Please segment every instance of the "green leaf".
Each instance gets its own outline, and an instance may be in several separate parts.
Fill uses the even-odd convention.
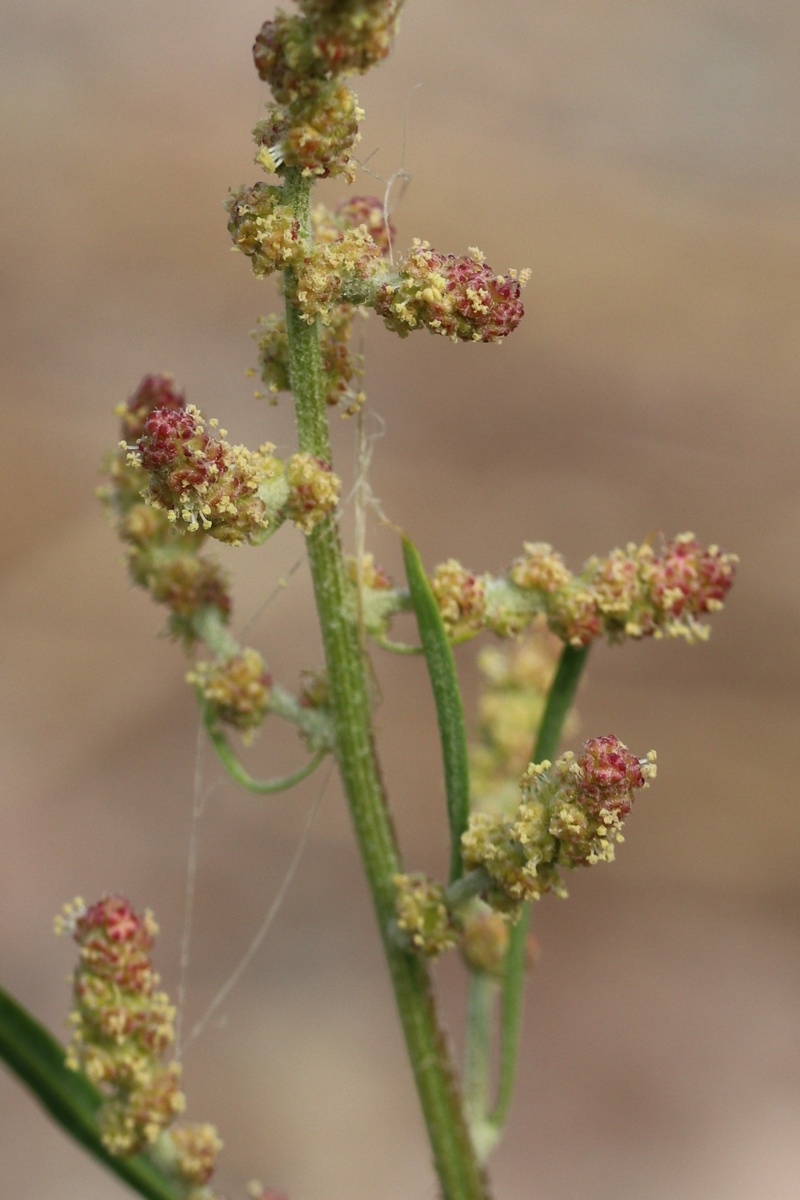
[[[459,878],[463,871],[461,852],[461,838],[467,827],[469,812],[469,773],[466,731],[460,692],[454,659],[437,602],[416,549],[408,538],[403,536],[403,552],[410,593],[434,696],[442,750],[448,815],[451,842],[450,883]]]
[[[0,987],[0,1056],[62,1129],[93,1156],[147,1200],[180,1200],[180,1191],[145,1154],[123,1158],[110,1155],[99,1138],[96,1115],[104,1100],[103,1094],[82,1075],[66,1066],[64,1047],[4,990]]]

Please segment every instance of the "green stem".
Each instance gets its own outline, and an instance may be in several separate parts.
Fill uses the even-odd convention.
[[[499,986],[497,980],[483,972],[472,972],[470,979],[467,1012],[467,1030],[465,1050],[464,1073],[465,1102],[472,1137],[481,1162],[485,1161],[497,1138],[497,1134],[492,1122],[488,1120],[491,1073],[493,1019]]]
[[[373,902],[444,1200],[488,1200],[488,1189],[470,1139],[444,1038],[438,1023],[430,975],[423,959],[400,948],[390,934],[394,917],[394,876],[402,870],[373,742],[369,673],[361,645],[352,588],[348,580],[336,521],[331,515],[320,522],[307,537],[307,547],[327,666],[337,760]],[[331,461],[318,326],[305,322],[291,301],[287,301],[286,316],[290,368],[300,451]],[[310,182],[292,170],[286,176],[285,196],[308,237]],[[290,294],[293,280],[289,274],[287,290]]]
[[[519,919],[511,931],[502,992],[500,1065],[500,1079],[497,1102],[490,1118],[498,1137],[506,1121],[512,1098],[517,1069],[521,1031],[527,940],[530,925],[531,905],[525,904]],[[565,645],[547,699],[545,710],[537,732],[532,761],[538,763],[556,756],[565,721],[572,706],[588,654],[589,646],[577,648]]]
[[[322,748],[302,767],[293,773],[277,779],[259,780],[250,775],[237,757],[224,734],[209,716],[207,706],[201,702],[204,722],[208,736],[221,764],[231,778],[241,787],[255,794],[270,795],[290,789],[310,776],[320,764],[328,751]]]

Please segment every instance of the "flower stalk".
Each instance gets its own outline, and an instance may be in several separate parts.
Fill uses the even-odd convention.
[[[470,1137],[444,1036],[439,1026],[428,967],[423,959],[400,947],[393,933],[395,918],[394,878],[403,869],[387,805],[373,738],[369,678],[357,622],[355,599],[348,576],[335,519],[328,515],[312,530],[307,539],[308,556],[321,630],[330,692],[329,704],[334,728],[335,752],[374,907],[439,1180],[445,1200],[485,1200],[490,1195]],[[331,454],[325,402],[325,384],[317,322],[305,322],[291,298],[292,268],[287,271],[286,325],[289,349],[289,364],[300,450],[330,460]],[[285,198],[307,238],[308,234],[310,182],[295,170],[286,176]]]

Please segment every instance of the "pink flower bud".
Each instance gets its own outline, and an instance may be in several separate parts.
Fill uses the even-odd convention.
[[[133,394],[122,408],[117,410],[122,420],[122,431],[124,439],[128,442],[136,441],[142,435],[145,420],[154,409],[161,408],[177,411],[185,409],[186,403],[184,394],[178,391],[171,375],[146,375]]]
[[[577,761],[576,766],[579,771],[579,788],[580,800],[589,804],[590,810],[596,813],[603,809],[611,810],[621,818],[630,812],[634,791],[645,785],[646,776],[641,762],[613,735],[593,738],[585,744],[583,753]]]

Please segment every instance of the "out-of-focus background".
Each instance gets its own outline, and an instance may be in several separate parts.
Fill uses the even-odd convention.
[[[659,750],[660,778],[638,805],[616,866],[574,876],[567,904],[548,897],[535,912],[541,954],[530,983],[519,1097],[494,1169],[498,1200],[790,1200],[800,1171],[797,740],[800,201],[799,7],[788,0],[546,0],[507,4],[410,2],[392,59],[355,86],[367,111],[357,191],[377,191],[403,165],[413,179],[395,213],[401,246],[417,235],[450,252],[480,244],[493,268],[532,267],[524,326],[502,347],[456,346],[420,333],[401,343],[372,320],[364,330],[374,448],[370,481],[386,512],[413,535],[430,566],[452,554],[477,570],[503,570],[525,539],[552,541],[573,566],[620,543],[689,529],[742,555],[739,581],[708,645],[650,644],[595,649],[580,700],[582,736],[613,732],[638,751]],[[101,455],[119,436],[111,411],[148,371],[172,370],[192,400],[223,421],[233,440],[293,447],[291,411],[252,400],[250,329],[278,300],[230,251],[222,204],[229,186],[257,179],[248,133],[267,97],[250,64],[250,44],[271,4],[6,2],[1,18],[3,251],[2,834],[2,980],[56,1032],[63,1029],[73,948],[52,938],[52,917],[66,899],[117,890],[154,909],[163,928],[157,957],[166,988],[176,994],[193,795],[205,795],[185,1020],[190,1028],[243,954],[279,886],[323,777],[269,801],[237,793],[202,752],[180,651],[158,635],[164,617],[126,581],[120,552],[93,496]],[[298,875],[254,964],[185,1060],[190,1117],[216,1122],[227,1144],[218,1184],[234,1199],[252,1176],[281,1187],[292,1200],[422,1200],[436,1189],[342,798],[331,780]],[[409,865],[438,871],[445,860],[440,776],[426,680],[419,660],[377,660],[380,740]],[[306,571],[277,586],[303,553],[300,537],[287,529],[266,547],[229,556],[238,580],[236,621],[285,685],[319,660]],[[0,1194],[20,1200],[110,1200],[126,1192],[79,1153],[3,1072]],[[248,762],[272,775],[301,761],[294,733],[269,725]],[[454,1028],[461,1008],[458,963],[440,971]],[[356,427],[336,419],[337,458],[347,476]],[[474,646],[458,651],[470,706],[475,702]],[[371,541],[389,568],[400,568],[394,540],[377,529]]]

